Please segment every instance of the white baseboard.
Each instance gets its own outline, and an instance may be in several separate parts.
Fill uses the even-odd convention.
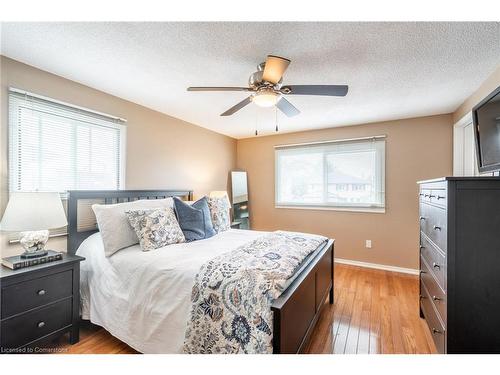
[[[415,275],[419,275],[419,270],[417,269],[406,268],[387,265],[372,263],[365,262],[352,260],[338,258],[334,258],[335,263],[344,264],[362,267],[382,270]]]

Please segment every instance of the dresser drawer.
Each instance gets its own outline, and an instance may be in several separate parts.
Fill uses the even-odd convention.
[[[5,348],[17,348],[25,345],[44,336],[67,326],[71,325],[72,313],[72,297],[20,315],[3,321],[1,327],[1,346]]]
[[[447,205],[447,193],[446,189],[432,189],[429,196],[429,203],[440,206],[445,208]]]
[[[73,287],[72,282],[73,279],[72,270],[68,270],[46,276],[25,281],[2,288],[2,295],[1,318],[3,319],[23,312],[58,300],[65,297],[71,296]]]
[[[421,308],[423,312],[432,337],[436,347],[438,353],[444,354],[446,351],[445,343],[446,341],[446,331],[438,317],[437,313],[431,301],[431,297],[424,284],[421,282],[420,286],[421,292]]]
[[[446,253],[447,247],[447,221],[446,212],[443,208],[421,203],[420,206],[420,228],[431,240],[435,244],[444,252]]]
[[[431,189],[421,188],[419,194],[419,198],[420,202],[425,203],[430,203],[430,201]]]
[[[436,310],[437,310],[442,321],[446,324],[447,318],[447,297],[445,293],[441,288],[436,281],[430,268],[424,259],[421,256],[421,280],[425,286],[430,295],[430,299]]]
[[[446,257],[427,239],[426,235],[421,232],[420,237],[420,253],[427,263],[430,269],[433,273],[442,289],[446,291],[447,285],[446,283],[447,271]]]

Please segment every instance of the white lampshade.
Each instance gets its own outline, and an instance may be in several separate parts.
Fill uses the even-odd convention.
[[[10,197],[0,225],[1,231],[34,231],[50,229],[62,227],[67,225],[67,220],[59,193],[51,192],[12,192]]]
[[[227,198],[227,202],[230,208],[231,206],[228,195],[227,191],[211,191],[209,195],[212,198],[222,198],[226,197]]]

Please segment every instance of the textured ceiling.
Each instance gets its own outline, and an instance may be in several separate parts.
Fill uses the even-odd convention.
[[[303,112],[291,120],[279,114],[280,131],[285,132],[347,125],[452,112],[493,72],[500,62],[500,23],[272,23],[2,23],[2,54],[14,59],[207,128],[238,138],[253,136],[257,124],[260,134],[272,133],[274,129],[274,111],[250,105],[231,117],[219,117],[221,113],[245,97],[243,92],[221,93],[186,92],[186,86],[246,86],[248,77],[267,54],[281,55],[293,60],[284,76],[284,84],[349,84],[350,90],[345,98],[293,96],[288,99]]]

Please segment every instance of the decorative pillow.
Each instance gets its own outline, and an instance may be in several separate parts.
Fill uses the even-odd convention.
[[[204,239],[212,237],[215,233],[210,216],[210,212],[206,197],[203,198],[191,204],[187,204],[181,200],[177,198],[174,199],[175,212],[180,226],[184,234],[186,241],[190,242],[191,241]]]
[[[166,246],[172,244],[185,242],[185,238],[172,208],[169,207],[160,209],[140,210],[126,211],[131,226],[133,227],[137,235],[141,247],[143,251],[148,251]]]
[[[95,214],[98,226],[102,239],[106,256],[108,257],[123,248],[139,243],[139,240],[134,230],[130,225],[125,211],[134,210],[173,207],[173,201],[171,197],[166,199],[150,200],[139,200],[135,201],[109,205],[97,204],[91,205]]]
[[[228,230],[230,227],[230,204],[229,199],[226,195],[222,197],[208,197],[208,204],[210,211],[213,226],[216,233],[219,233]]]

